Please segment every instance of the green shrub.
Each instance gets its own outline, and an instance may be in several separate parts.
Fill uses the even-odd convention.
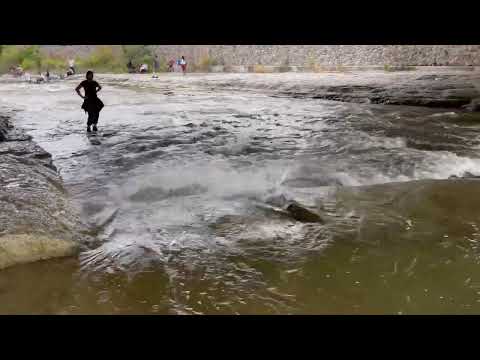
[[[119,46],[114,45],[110,46],[102,46],[96,47],[90,55],[83,57],[75,57],[77,72],[83,72],[90,69],[96,72],[105,72],[122,73],[127,72],[126,64],[130,58],[136,66],[143,63],[148,64],[150,70],[153,70],[154,56],[150,48],[144,45],[135,45]],[[67,59],[63,56],[56,56],[48,53],[44,53],[40,51],[38,46],[26,46],[0,45],[0,73],[8,72],[10,67],[20,65],[24,70],[35,71],[52,71],[65,72],[68,66]],[[160,72],[169,70],[165,58],[159,58],[159,70]]]
[[[30,70],[40,70],[41,64],[41,55],[38,46],[18,46],[10,45],[8,46],[2,46],[2,50],[0,58],[0,72],[2,73],[7,72],[11,66],[26,66]]]
[[[122,50],[124,55],[127,60],[130,59],[134,62],[138,63],[147,56],[151,56],[153,58],[151,49],[148,46],[144,45],[122,45]]]
[[[51,71],[59,71],[63,72],[66,71],[67,65],[67,61],[64,59],[60,58],[48,57],[44,57],[46,58],[42,58],[41,65],[42,69],[48,70]]]
[[[20,65],[23,69],[24,70],[38,70],[39,67],[38,67],[36,62],[33,60],[28,58],[24,58]]]
[[[388,72],[401,71],[411,71],[416,69],[415,67],[403,65],[397,66],[391,66],[387,64],[385,65],[384,66],[384,70]]]
[[[113,47],[109,46],[102,46],[96,48],[88,57],[84,58],[77,59],[78,68],[84,70],[92,70],[98,72],[126,72],[126,63],[125,65],[123,57],[115,53]]]
[[[158,59],[159,63],[159,67],[158,71],[161,72],[167,72],[168,70],[168,64],[165,58],[163,57]]]
[[[266,73],[267,71],[265,67],[265,66],[261,65],[263,64],[258,64],[253,66],[253,72],[258,73]]]
[[[149,66],[149,70],[153,70],[152,68],[154,60],[154,55],[151,49],[146,45],[122,45],[122,58],[125,63],[131,60],[136,67],[140,64],[146,64]]]

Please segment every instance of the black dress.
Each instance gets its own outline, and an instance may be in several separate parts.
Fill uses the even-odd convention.
[[[99,113],[104,106],[103,102],[98,98],[97,94],[96,89],[100,85],[95,81],[91,81],[85,80],[79,85],[84,88],[85,92],[85,99],[81,107],[85,112],[92,113]]]

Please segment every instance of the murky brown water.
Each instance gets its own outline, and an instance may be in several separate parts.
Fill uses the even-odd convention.
[[[109,314],[168,314],[365,314],[478,313],[480,309],[480,276],[477,246],[480,222],[480,183],[475,180],[446,180],[450,175],[478,174],[480,170],[478,125],[475,116],[446,111],[410,107],[349,104],[317,100],[279,98],[257,91],[215,89],[217,76],[231,76],[233,81],[251,81],[241,75],[191,75],[181,78],[172,74],[156,80],[146,77],[99,77],[106,106],[100,117],[101,145],[93,145],[86,136],[79,98],[73,92],[76,80],[42,85],[0,84],[1,105],[19,109],[14,122],[28,131],[43,148],[50,152],[72,198],[87,223],[102,227],[98,246],[83,252],[78,258],[47,261],[13,267],[0,272],[0,313]],[[284,211],[284,203],[292,200],[322,215],[324,223],[304,223]],[[264,81],[266,89],[272,90],[269,75],[255,77],[256,83]]]

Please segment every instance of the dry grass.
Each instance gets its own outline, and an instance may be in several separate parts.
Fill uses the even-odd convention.
[[[320,65],[316,63],[312,64],[311,63],[310,67],[312,71],[317,73],[328,72],[328,69],[324,66]]]
[[[249,70],[250,72],[259,73],[273,73],[275,72],[274,67],[262,65],[263,64],[256,64],[258,65],[253,65],[253,67],[250,67]]]
[[[267,71],[265,67],[266,66],[264,66],[260,64],[256,65],[254,65],[253,68],[253,72],[256,73],[266,73]]]
[[[203,56],[196,64],[195,63],[192,69],[194,71],[209,72],[211,67],[217,65],[218,65],[218,61],[206,55],[207,56]]]

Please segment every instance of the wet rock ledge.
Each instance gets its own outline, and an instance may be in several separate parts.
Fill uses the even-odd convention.
[[[387,72],[376,71],[333,73],[291,74],[284,76],[277,74],[266,75],[248,74],[243,77],[250,80],[222,81],[220,77],[214,84],[220,88],[237,88],[268,92],[275,97],[290,97],[304,99],[319,99],[355,103],[415,106],[457,109],[468,111],[480,111],[480,71],[462,71],[442,68],[435,70],[420,70]]]
[[[52,163],[51,155],[46,152],[32,141],[31,137],[20,130],[14,128],[7,117],[0,115],[0,269],[18,264],[58,257],[73,255],[79,248],[85,230],[74,210],[69,205],[61,179]]]

